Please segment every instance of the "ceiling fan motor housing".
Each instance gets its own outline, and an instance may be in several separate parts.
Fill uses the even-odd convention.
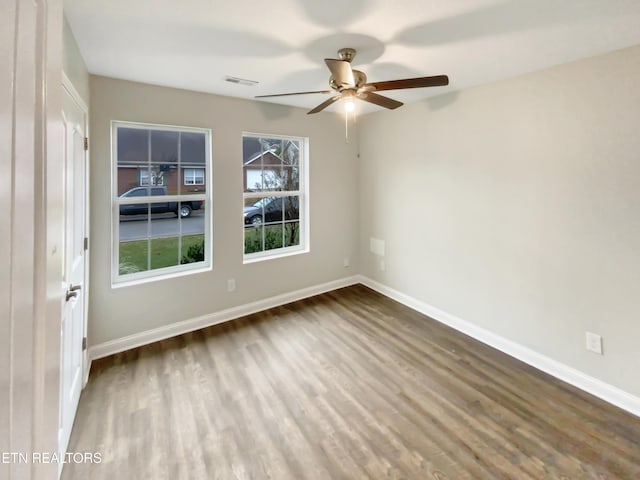
[[[367,83],[367,77],[365,73],[359,70],[357,70],[353,69],[352,71],[354,78],[355,83],[355,87],[357,88]]]
[[[343,48],[339,50],[338,51],[338,55],[339,59],[344,61],[351,62],[355,56],[356,54],[356,50],[352,48]]]

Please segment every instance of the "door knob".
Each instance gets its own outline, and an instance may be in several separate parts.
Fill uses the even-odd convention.
[[[77,297],[78,293],[78,292],[81,288],[81,285],[76,285],[70,284],[68,291],[66,293],[66,301],[68,302],[71,298],[76,297]]]

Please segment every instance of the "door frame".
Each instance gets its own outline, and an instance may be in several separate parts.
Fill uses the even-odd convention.
[[[61,304],[63,300],[62,283],[62,178],[60,174],[63,161],[61,105],[62,39],[63,14],[61,0],[41,0],[34,2],[9,0],[3,4],[3,12],[9,12],[0,18],[0,35],[4,47],[0,53],[0,62],[5,68],[0,75],[0,104],[8,112],[1,119],[0,165],[5,173],[0,180],[3,212],[0,216],[0,265],[0,383],[7,393],[0,403],[0,450],[7,452],[57,452],[58,430]],[[56,477],[56,463],[18,463],[0,463],[0,477],[10,479],[49,480]]]
[[[67,93],[80,109],[83,114],[83,129],[85,138],[89,138],[89,132],[88,117],[89,111],[88,107],[64,71],[62,73],[62,82],[63,94]],[[88,240],[84,255],[83,295],[84,296],[82,328],[83,334],[83,338],[87,338],[89,302],[89,268],[90,248],[91,242]],[[89,151],[87,147],[83,153],[85,165],[84,192],[84,238],[89,238],[90,203],[89,192],[90,165],[89,158]],[[87,384],[90,367],[90,359],[88,355],[88,347],[85,339],[85,345],[82,354],[83,358],[82,363],[82,389]]]

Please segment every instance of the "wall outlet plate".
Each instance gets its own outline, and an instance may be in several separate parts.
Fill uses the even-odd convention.
[[[370,238],[370,251],[374,254],[380,256],[384,256],[385,254],[385,244],[384,240],[378,239],[371,237]]]
[[[586,332],[586,349],[597,354],[603,355],[602,342],[602,338],[601,336],[591,332]]]

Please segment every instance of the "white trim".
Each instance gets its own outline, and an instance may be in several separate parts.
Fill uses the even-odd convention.
[[[310,208],[309,195],[310,187],[309,176],[310,160],[309,137],[286,135],[242,132],[242,141],[247,138],[288,140],[300,152],[297,166],[299,173],[298,190],[266,190],[243,192],[243,203],[248,199],[261,199],[271,197],[298,197],[299,207],[299,216],[297,220],[299,227],[299,245],[285,247],[283,238],[283,247],[249,253],[244,253],[244,244],[247,225],[243,222],[243,264],[249,264],[302,253],[310,252]],[[273,153],[273,149],[257,152],[259,158],[263,158],[266,153]],[[283,221],[279,224],[284,225],[295,221],[288,221]],[[261,161],[260,169],[264,172],[264,166]],[[262,238],[264,248],[264,234]],[[247,165],[243,162],[243,168]],[[279,223],[269,222],[275,225]],[[244,150],[244,141],[242,146]]]
[[[129,279],[121,281],[112,285],[111,288],[116,289],[138,285],[152,282],[165,280],[179,277],[211,271],[214,267],[210,264],[205,266],[206,259],[205,262],[200,262],[160,268],[144,272],[139,272],[136,274],[136,278],[129,280]],[[194,268],[193,265],[202,265],[200,268]],[[146,274],[151,271],[153,273]]]
[[[88,352],[86,356],[87,356],[88,360],[87,359],[86,369],[84,373],[83,374],[83,389],[85,388],[89,380],[89,374],[91,369],[92,361],[91,357],[89,355],[88,349],[84,352]]]
[[[546,356],[467,321],[446,312],[385,285],[362,275],[355,276],[360,283],[429,317],[451,327],[523,362],[610,403],[640,417],[640,398],[612,385],[590,376],[574,368]]]
[[[287,293],[165,326],[96,345],[89,348],[89,366],[93,360],[192,331],[222,323],[271,308],[344,287],[360,283],[427,316],[553,376],[635,415],[640,416],[640,398],[625,391],[530,349],[403,293],[362,275],[356,275]]]
[[[120,220],[119,204],[132,204],[153,203],[157,202],[164,203],[168,200],[176,202],[202,200],[207,211],[211,212],[213,202],[212,181],[213,159],[212,161],[213,134],[210,128],[178,126],[159,124],[112,120],[110,124],[111,146],[111,264],[111,288],[130,285],[169,278],[175,275],[183,275],[212,270],[212,254],[213,230],[212,217],[211,213],[205,216],[204,236],[205,240],[205,256],[204,261],[155,269],[150,269],[139,272],[120,275],[120,243],[119,236]],[[161,196],[133,197],[123,200],[117,195],[118,179],[117,144],[117,133],[118,128],[128,128],[152,131],[157,130],[182,133],[186,132],[204,134],[205,138],[205,170],[206,186],[205,193],[192,195],[188,194]],[[180,248],[182,236],[181,228],[178,235]],[[151,156],[151,148],[149,143],[148,155]],[[180,142],[177,152],[180,158]],[[182,166],[179,160],[178,167]],[[150,259],[149,249],[148,266]],[[152,141],[149,136],[148,142]]]
[[[305,254],[310,252],[309,248],[304,248],[300,246],[292,246],[288,247],[281,247],[276,249],[257,252],[251,254],[247,254],[242,264],[249,264],[261,262],[267,260],[272,260],[301,254]],[[270,253],[272,252],[278,252],[276,253]]]
[[[291,292],[271,297],[217,312],[175,323],[125,337],[95,345],[89,348],[89,358],[93,360],[172,337],[214,325],[222,323],[255,313],[330,291],[359,283],[359,279],[356,275],[305,288]]]
[[[84,273],[83,284],[84,292],[82,336],[86,338],[88,330],[89,297],[90,285],[90,264],[91,242],[90,239],[84,252]],[[87,105],[65,72],[63,70],[62,75],[62,85],[71,98],[78,106],[83,114],[83,137],[89,139],[89,110]],[[83,151],[85,167],[84,168],[85,175],[84,182],[84,228],[83,237],[89,239],[90,213],[90,155],[88,150]],[[90,361],[88,357],[88,352],[85,348],[82,353],[82,377],[83,375],[82,390],[85,387],[88,380],[90,365]]]
[[[69,78],[63,70],[62,75],[62,84],[64,88],[68,91],[71,96],[81,109],[88,115],[89,110],[88,106],[79,93]]]

